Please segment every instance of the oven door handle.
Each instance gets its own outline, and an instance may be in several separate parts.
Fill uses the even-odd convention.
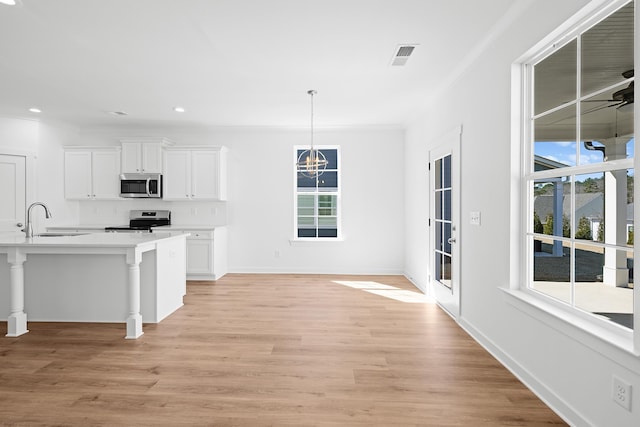
[[[150,188],[150,184],[151,178],[147,178],[146,183],[146,192],[147,196],[151,197]]]

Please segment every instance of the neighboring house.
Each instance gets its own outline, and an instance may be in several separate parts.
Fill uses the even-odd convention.
[[[597,240],[598,234],[598,228],[604,216],[604,194],[600,193],[584,193],[575,195],[576,211],[575,217],[577,222],[581,218],[587,218],[590,222],[593,240]],[[539,195],[534,198],[534,210],[538,215],[542,223],[545,224],[549,214],[555,216],[553,210],[554,196],[550,194],[548,195]],[[633,230],[633,203],[627,205],[627,233]],[[570,197],[563,196],[562,211],[566,217],[571,212]]]
[[[575,219],[576,223],[581,218],[587,218],[590,222],[593,241],[598,239],[598,230],[601,221],[604,217],[604,195],[601,191],[591,193],[580,193],[575,195]],[[548,215],[552,215],[554,219],[563,215],[568,217],[571,211],[571,199],[561,191],[562,197],[562,203],[560,212],[554,213],[555,194],[547,194],[539,195],[534,197],[534,211],[538,216],[543,225],[546,223]],[[535,156],[535,171],[551,169],[559,167],[567,167],[563,164],[540,156]],[[634,204],[630,202],[627,206],[627,237],[633,231],[634,219]]]

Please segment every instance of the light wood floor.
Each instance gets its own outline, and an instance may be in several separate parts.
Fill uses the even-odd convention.
[[[124,324],[29,323],[30,333],[18,338],[0,337],[0,425],[159,426],[518,426],[565,425],[560,419],[474,341],[434,304],[405,302],[334,282],[348,280],[352,286],[375,287],[374,282],[399,288],[408,296],[420,296],[406,279],[396,276],[340,276],[252,275],[231,274],[216,282],[189,282],[185,306],[158,325],[144,325],[145,334],[139,340],[124,340]],[[7,323],[0,323],[3,336]],[[392,289],[386,294],[403,293]]]

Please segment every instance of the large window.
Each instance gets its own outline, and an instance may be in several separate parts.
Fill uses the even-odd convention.
[[[296,171],[295,184],[295,231],[297,239],[335,239],[340,237],[340,196],[339,149],[335,147],[322,147],[318,149],[324,156],[328,162],[326,169],[320,176],[310,178]],[[295,159],[299,157],[306,148],[295,147]]]
[[[526,228],[526,287],[528,291],[607,329],[623,332],[634,329],[634,313],[639,311],[634,305],[634,149],[634,2],[617,1],[600,16],[560,39],[526,66],[528,92],[525,97],[525,136],[524,164]]]

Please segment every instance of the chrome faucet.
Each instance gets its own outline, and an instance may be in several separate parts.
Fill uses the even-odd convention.
[[[40,202],[34,202],[28,207],[27,212],[27,217],[26,226],[24,230],[26,234],[26,237],[29,238],[33,237],[33,231],[31,221],[31,211],[33,207],[38,205],[43,207],[45,211],[45,215],[47,219],[51,217],[51,213],[48,208],[44,203]]]

